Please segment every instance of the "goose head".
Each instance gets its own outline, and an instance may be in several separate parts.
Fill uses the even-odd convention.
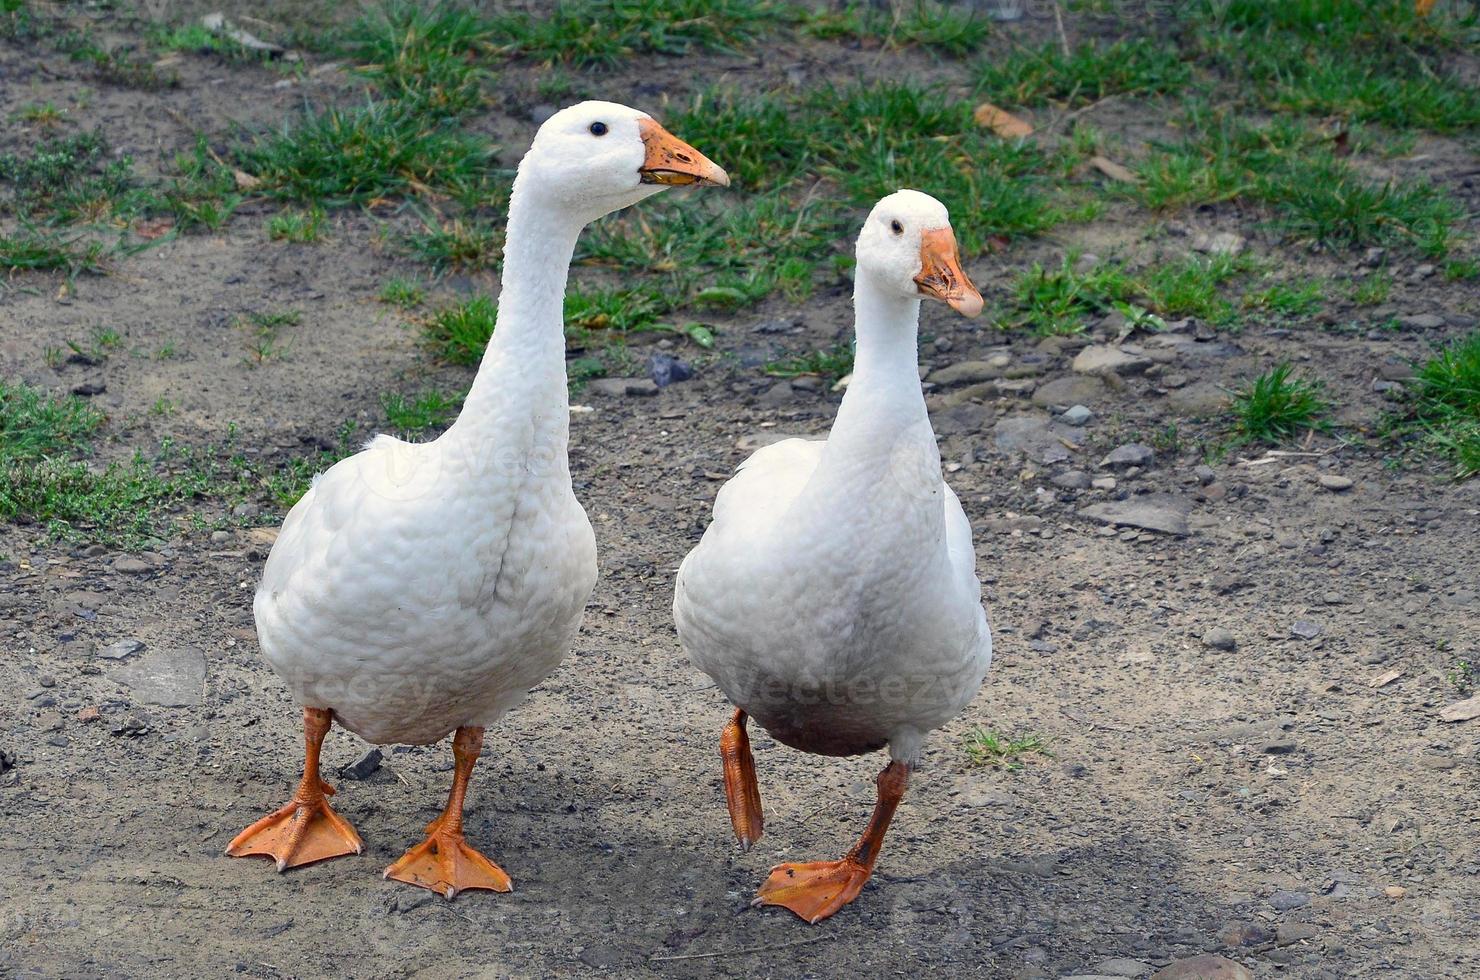
[[[727,173],[685,142],[672,135],[646,113],[615,103],[589,100],[558,111],[542,124],[519,167],[517,183],[547,206],[560,209],[585,222],[636,203],[669,186],[695,184],[729,186]]]
[[[856,247],[859,274],[870,278],[879,289],[906,297],[927,297],[943,301],[967,317],[974,317],[982,311],[983,299],[962,268],[958,249],[946,207],[932,196],[913,190],[900,190],[881,199],[872,210],[862,229]]]

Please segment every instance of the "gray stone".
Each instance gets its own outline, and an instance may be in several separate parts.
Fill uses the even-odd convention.
[[[1236,233],[1225,231],[1210,233],[1199,233],[1194,238],[1192,247],[1196,251],[1216,255],[1237,255],[1244,249],[1245,239]]]
[[[1416,329],[1436,329],[1446,326],[1445,318],[1437,314],[1425,313],[1400,316],[1399,321],[1403,326]]]
[[[943,386],[951,386],[965,384],[974,384],[1003,377],[1003,367],[990,361],[973,360],[956,363],[932,372],[926,379],[932,383]]]
[[[1307,905],[1310,900],[1309,895],[1303,892],[1280,890],[1272,894],[1268,900],[1269,905],[1279,911],[1287,911]]]
[[[154,570],[152,565],[138,558],[132,557],[121,557],[113,562],[112,568],[116,571],[129,574],[146,574]]]
[[[1099,974],[1118,977],[1138,978],[1149,974],[1152,969],[1149,965],[1138,960],[1120,957],[1105,960],[1095,965],[1093,969]]]
[[[1050,432],[1049,419],[1035,415],[1007,416],[999,420],[994,428],[994,443],[998,451],[1005,453],[1021,452],[1030,454],[1058,441]]]
[[[1210,416],[1220,414],[1228,407],[1230,400],[1228,393],[1220,387],[1210,382],[1199,381],[1171,391],[1167,397],[1168,408],[1179,415],[1193,417]]]
[[[990,412],[982,405],[968,402],[951,406],[931,416],[931,421],[938,436],[966,435],[975,436],[985,427]]]
[[[586,389],[589,393],[608,397],[631,396],[645,397],[656,395],[659,390],[658,384],[650,378],[601,378],[588,381]]]
[[[97,656],[102,659],[121,660],[141,651],[144,649],[144,643],[136,639],[125,639],[113,643],[97,651]]]
[[[1050,481],[1056,486],[1067,489],[1076,490],[1090,489],[1091,483],[1091,477],[1086,473],[1075,469],[1053,476]]]
[[[1152,975],[1151,980],[1254,980],[1254,975],[1247,969],[1238,963],[1224,957],[1212,954],[1203,954],[1189,958],[1176,961]]]
[[[1123,470],[1135,466],[1146,466],[1155,458],[1155,452],[1149,447],[1135,442],[1117,447],[1100,461],[1100,466],[1106,468],[1114,470]]]
[[[152,650],[136,660],[123,663],[109,671],[110,676],[128,686],[140,702],[163,707],[184,707],[197,706],[203,703],[206,672],[204,654],[198,649],[186,647]]]
[[[1226,947],[1232,948],[1264,946],[1275,938],[1269,929],[1259,923],[1235,921],[1225,924],[1218,934],[1219,941]]]
[[[1079,515],[1113,526],[1133,527],[1176,536],[1189,535],[1188,515],[1190,511],[1190,502],[1168,494],[1148,494],[1120,501],[1110,501],[1091,505],[1080,510]]]
[[[1058,406],[1070,406],[1078,404],[1093,405],[1101,402],[1107,393],[1106,385],[1098,376],[1072,375],[1052,380],[1040,386],[1035,390],[1031,399],[1034,405],[1047,408]]]
[[[1338,492],[1350,489],[1354,485],[1354,481],[1347,477],[1336,474],[1326,473],[1319,476],[1319,483],[1321,487],[1334,492]]]
[[[1219,627],[1214,627],[1206,632],[1201,639],[1204,645],[1214,649],[1233,652],[1237,645],[1236,638],[1229,630]]]
[[[376,747],[371,749],[355,762],[340,769],[339,773],[342,778],[354,781],[359,781],[367,779],[380,769],[383,759],[383,755],[380,748]]]
[[[1295,638],[1303,640],[1312,640],[1320,636],[1323,631],[1322,626],[1309,620],[1297,620],[1290,628],[1290,635]]]
[[[1102,375],[1112,373],[1125,376],[1143,373],[1153,364],[1151,359],[1118,347],[1097,345],[1093,345],[1082,349],[1072,362],[1072,371],[1081,374]]]
[[[1099,477],[1092,480],[1091,485],[1094,489],[1107,491],[1114,490],[1117,485],[1117,481],[1112,477]]]
[[[1070,425],[1082,426],[1088,423],[1093,417],[1093,412],[1082,404],[1076,404],[1062,413],[1062,419]]]
[[[1319,927],[1308,923],[1284,923],[1277,926],[1276,942],[1282,947],[1313,938],[1320,933]]]
[[[1216,479],[1216,472],[1209,466],[1205,464],[1200,464],[1194,468],[1193,473],[1200,485],[1207,486],[1213,483]]]

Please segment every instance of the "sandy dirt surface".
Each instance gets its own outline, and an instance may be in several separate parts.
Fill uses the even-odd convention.
[[[846,337],[852,320],[846,286],[713,319],[723,356],[646,400],[577,392],[570,453],[577,492],[596,526],[602,575],[571,657],[488,737],[467,813],[468,836],[514,877],[515,893],[442,898],[379,878],[440,809],[452,769],[449,746],[391,747],[368,779],[339,776],[371,748],[338,730],[324,748],[337,809],[361,831],[367,853],[277,875],[266,861],[225,859],[225,842],[288,795],[301,767],[300,715],[257,651],[250,602],[272,536],[267,528],[190,529],[130,551],[56,540],[34,525],[0,525],[0,917],[0,973],[19,976],[777,977],[1138,975],[1199,952],[1223,953],[1261,977],[1463,977],[1480,976],[1479,723],[1444,724],[1437,712],[1460,697],[1447,675],[1456,657],[1476,658],[1480,481],[1452,485],[1438,467],[1389,467],[1382,449],[1319,436],[1281,458],[1244,448],[1207,465],[1198,444],[1223,423],[1198,417],[1186,392],[1235,385],[1284,358],[1320,371],[1348,433],[1368,431],[1390,404],[1375,384],[1477,322],[1475,289],[1424,275],[1421,259],[1396,255],[1390,310],[1347,309],[1338,296],[1310,328],[1182,329],[1130,342],[1144,363],[1100,381],[1070,367],[1084,344],[1112,342],[1112,325],[1078,338],[1040,338],[925,310],[921,358],[931,372],[966,362],[992,362],[1009,383],[986,389],[936,382],[928,393],[949,479],[971,518],[998,653],[983,690],[963,715],[931,738],[872,883],[852,906],[818,927],[747,903],[773,862],[838,856],[866,821],[881,757],[817,760],[753,735],[768,828],[752,853],[737,852],[723,805],[716,748],[727,705],[679,648],[668,607],[676,565],[702,532],[717,488],[759,434],[825,432],[840,396],[763,375],[760,362]],[[56,391],[101,382],[102,460],[160,444],[215,446],[227,435],[260,460],[333,445],[346,419],[367,435],[382,423],[380,393],[468,383],[468,371],[436,365],[376,294],[385,278],[416,271],[379,234],[412,218],[331,211],[324,244],[268,243],[262,226],[271,207],[249,205],[223,231],[175,238],[63,291],[60,278],[29,276],[0,293],[0,373]],[[186,56],[177,88],[151,93],[95,86],[63,59],[0,44],[5,106],[95,92],[73,124],[100,127],[147,170],[207,132],[274,123],[305,97],[270,70]],[[1197,234],[1232,230],[1270,258],[1328,277],[1354,267],[1361,255],[1317,255],[1264,242],[1253,219],[1231,207],[1186,216],[1153,242],[1128,210],[969,263],[989,301],[1033,261],[1056,262],[1069,246],[1186,251]],[[235,316],[282,305],[304,311],[286,358],[247,367]],[[964,741],[974,727],[1043,736],[1052,751],[1012,769],[973,764]],[[843,47],[716,60],[715,67],[761,85],[796,62],[821,76],[848,62]],[[513,83],[475,128],[497,138],[511,163],[533,132],[531,92]],[[1419,167],[1476,207],[1473,162],[1458,143],[1421,138]],[[42,352],[102,326],[121,332],[123,348],[101,364],[48,366]],[[1185,535],[1105,525],[1086,508],[1147,502]],[[660,76],[609,79],[608,97],[654,107],[682,94]],[[434,284],[438,296],[497,289],[495,278],[470,275]],[[1100,461],[1126,443],[1148,444],[1153,456],[1129,468]],[[1083,428],[1055,422],[1053,409],[1080,402],[1095,414]],[[651,334],[630,343],[639,362],[660,347]],[[1082,486],[1069,472],[1116,480],[1113,490]],[[1100,126],[1141,126],[1108,106]],[[1377,329],[1393,316],[1422,317],[1402,330]],[[162,396],[179,406],[167,417],[149,411]],[[13,128],[4,149],[31,140]]]

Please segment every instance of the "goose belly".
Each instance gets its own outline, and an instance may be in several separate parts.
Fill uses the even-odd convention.
[[[412,529],[380,528],[366,548],[324,549],[271,590],[264,584],[253,603],[263,653],[302,705],[332,709],[340,723],[371,742],[421,744],[436,741],[461,725],[490,726],[556,668],[571,646],[596,577],[594,537],[583,513],[572,497],[566,506],[491,532],[474,523],[449,522]]]
[[[822,755],[852,755],[875,751],[908,731],[923,734],[946,723],[964,708],[979,688],[990,659],[990,643],[979,604],[923,616],[895,610],[884,616],[843,615],[839,609],[806,608],[795,602],[724,612],[715,604],[684,603],[679,618],[680,636],[695,665],[712,677],[726,696],[783,744]]]

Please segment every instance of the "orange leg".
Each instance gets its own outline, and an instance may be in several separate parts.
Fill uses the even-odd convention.
[[[751,905],[779,905],[787,908],[810,923],[815,923],[832,915],[855,898],[871,875],[885,834],[908,783],[909,766],[893,760],[877,778],[878,799],[869,823],[859,841],[842,860],[833,862],[788,863],[775,866]]]
[[[747,714],[738,708],[722,732],[720,752],[722,760],[726,798],[733,829],[743,851],[748,851],[763,835],[764,820],[753,758],[746,728]]]
[[[462,830],[464,803],[468,784],[482,745],[484,729],[476,727],[459,727],[452,742],[455,761],[454,780],[444,812],[427,826],[427,839],[409,850],[383,873],[385,877],[432,890],[450,899],[465,889],[485,889],[501,892],[512,892],[512,882],[504,871],[467,843]]]
[[[332,712],[326,709],[304,708],[305,762],[303,777],[291,800],[284,806],[249,826],[232,840],[225,851],[230,856],[264,855],[275,859],[278,871],[342,855],[362,853],[363,843],[354,828],[331,808],[326,797],[335,791],[319,777],[320,746],[332,725]]]

